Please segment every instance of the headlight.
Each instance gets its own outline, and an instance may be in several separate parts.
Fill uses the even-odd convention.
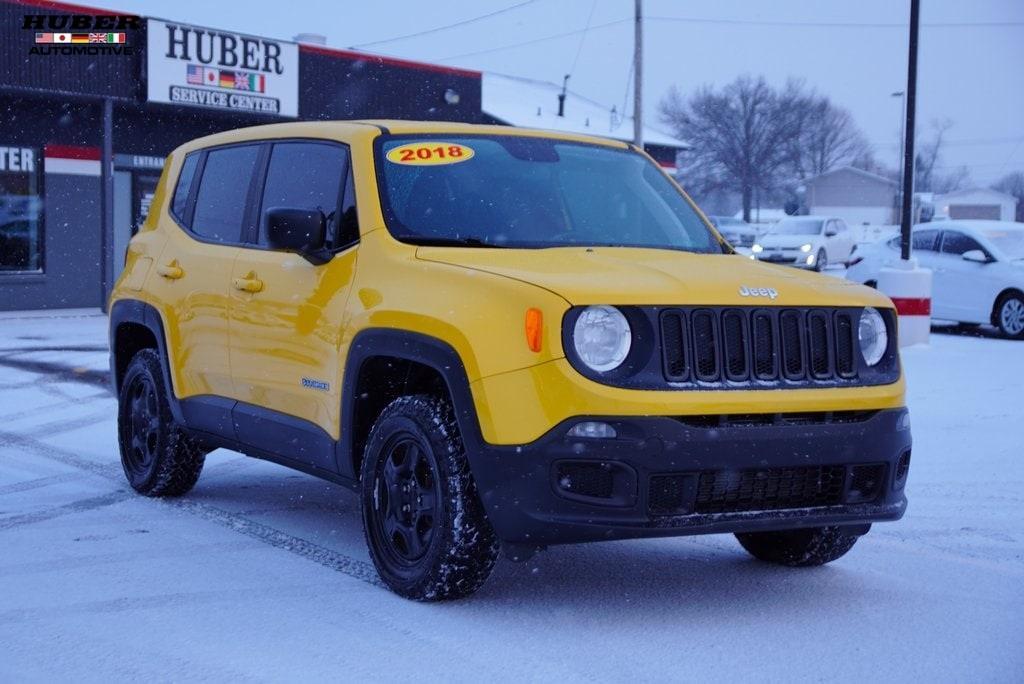
[[[801,246],[801,251],[806,253],[811,251],[810,250],[812,249],[812,245],[808,243]]]
[[[618,309],[610,306],[590,306],[584,310],[576,320],[573,333],[573,341],[576,353],[585,364],[593,370],[601,372],[611,370],[621,365],[630,350],[632,338],[630,327],[626,319]]]
[[[763,251],[763,247],[759,244],[755,243],[751,248],[752,253],[760,253]]]
[[[881,314],[874,307],[866,307],[861,314],[858,330],[858,336],[861,350],[866,363],[870,366],[876,365],[884,355],[888,344],[888,339],[885,322]]]

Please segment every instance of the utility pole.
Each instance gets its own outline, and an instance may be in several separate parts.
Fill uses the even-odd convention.
[[[643,79],[642,60],[642,0],[635,0],[635,26],[634,59],[635,80],[634,91],[634,109],[633,113],[634,123],[634,144],[642,149],[643,145],[642,100],[642,83]]]
[[[911,236],[914,171],[914,154],[917,65],[920,0],[911,0],[907,87],[905,98],[905,106],[906,112],[904,130],[901,224],[901,259],[908,262],[911,255]]]

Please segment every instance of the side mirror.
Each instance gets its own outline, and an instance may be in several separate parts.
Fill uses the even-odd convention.
[[[991,260],[982,250],[974,249],[963,253],[962,258],[967,261],[983,264],[988,264]]]
[[[274,249],[297,253],[314,265],[321,265],[330,261],[330,255],[325,249],[326,221],[322,211],[293,208],[272,207],[264,213],[264,228],[269,246]]]
[[[834,229],[829,229],[825,231],[824,236],[827,237],[833,237],[837,235],[838,233],[839,232]]]

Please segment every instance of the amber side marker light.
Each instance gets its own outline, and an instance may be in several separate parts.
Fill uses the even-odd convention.
[[[525,331],[527,344],[531,351],[540,353],[542,345],[543,319],[542,312],[536,308],[531,308],[526,311],[525,320]]]

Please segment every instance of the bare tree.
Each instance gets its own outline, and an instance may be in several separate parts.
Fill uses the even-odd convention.
[[[683,156],[680,178],[697,193],[733,188],[740,192],[744,220],[749,221],[756,190],[771,190],[778,187],[781,172],[790,161],[787,142],[800,133],[800,118],[798,108],[791,106],[795,97],[802,96],[802,89],[798,83],[792,81],[781,91],[776,91],[761,77],[742,76],[718,91],[709,86],[703,86],[687,99],[673,88],[660,104],[661,117],[678,135],[692,144],[692,151]]]
[[[931,122],[931,133],[930,137],[918,143],[915,157],[914,190],[921,192],[932,192],[936,191],[934,187],[936,178],[936,170],[941,156],[945,135],[953,125],[952,120],[948,119],[940,120],[936,119]]]
[[[799,88],[789,102],[799,119],[800,132],[798,136],[790,140],[788,145],[792,168],[796,178],[803,178],[818,175],[843,165],[853,165],[858,161],[862,166],[873,162],[872,149],[857,126],[848,110],[835,105],[826,97],[820,96],[813,92],[801,92]]]
[[[1024,222],[1024,172],[1016,171],[1004,176],[991,186],[994,189],[1012,195],[1018,199],[1015,221]]]

